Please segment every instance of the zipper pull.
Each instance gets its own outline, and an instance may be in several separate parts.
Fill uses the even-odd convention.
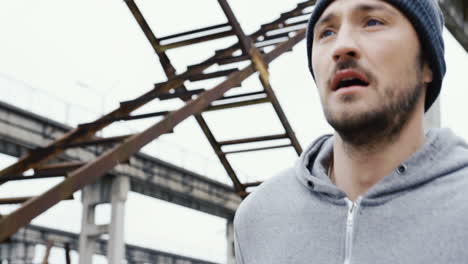
[[[355,202],[351,201],[350,199],[346,197],[344,198],[348,206],[348,213],[351,214],[352,214],[355,207],[357,207],[357,205],[361,202],[362,198],[362,196],[359,196],[356,200]]]

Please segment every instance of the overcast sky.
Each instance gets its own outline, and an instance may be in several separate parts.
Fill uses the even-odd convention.
[[[0,52],[0,84],[3,100],[41,115],[74,125],[92,120],[98,116],[115,108],[120,101],[133,98],[151,89],[153,84],[165,80],[165,76],[151,47],[122,0],[83,0],[79,1],[45,0],[33,1],[18,0],[14,1],[0,1],[0,27],[2,48]],[[225,234],[225,220],[131,193],[127,204],[126,231],[127,242],[143,246],[223,263],[226,251]],[[323,117],[316,89],[308,71],[306,62],[305,43],[301,42],[293,51],[279,58],[270,67],[272,85],[301,143],[304,148],[320,135],[332,132]],[[177,127],[174,134],[164,136],[145,148],[146,152],[229,184],[227,176],[196,123],[190,118]],[[139,0],[138,4],[158,37],[227,22],[216,0],[175,0],[167,1]],[[450,127],[461,136],[468,140],[468,127],[464,111],[468,91],[465,78],[468,67],[468,55],[446,30],[445,35],[448,70],[441,94],[442,126]],[[275,134],[282,131],[278,120],[269,104],[241,109],[211,113],[204,115],[218,140]],[[291,165],[296,157],[292,149],[286,149],[237,155],[230,160],[243,181],[262,180]],[[276,19],[280,14],[295,7],[296,1],[229,1],[245,31],[250,34],[262,24]],[[70,202],[63,202],[32,222],[38,224],[78,232],[80,227],[81,206],[78,200]],[[188,65],[200,62],[212,55],[215,49],[224,48],[234,42],[234,37],[203,44],[171,50],[167,53],[180,74]],[[104,135],[125,134],[150,125],[156,120],[146,120],[124,125],[115,126],[104,131]],[[0,195],[28,195],[33,191],[29,183],[21,185],[2,185]],[[181,102],[155,102],[139,112],[144,112],[175,109],[180,106]],[[243,91],[258,89],[260,85],[256,77],[244,82]],[[190,88],[212,88],[219,80],[189,85]],[[108,211],[104,208],[98,217],[101,221],[105,221]],[[15,160],[8,157],[2,157],[5,165]],[[45,188],[54,182],[39,182]]]

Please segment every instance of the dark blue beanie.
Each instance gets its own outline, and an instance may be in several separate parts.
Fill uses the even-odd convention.
[[[436,0],[384,0],[398,9],[410,20],[419,36],[420,41],[426,57],[427,58],[433,73],[433,80],[428,86],[425,101],[425,110],[427,111],[439,95],[442,83],[446,70],[446,66],[444,54],[444,44],[442,34],[444,23],[443,15]],[[314,28],[317,21],[326,8],[334,1],[332,0],[318,0],[309,20],[307,31],[307,49],[309,69],[315,79],[312,66],[311,58]]]

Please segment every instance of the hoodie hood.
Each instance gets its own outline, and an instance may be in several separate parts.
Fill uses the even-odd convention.
[[[426,140],[424,145],[408,159],[397,167],[392,173],[386,176],[380,181],[370,188],[366,193],[362,195],[362,201],[368,204],[381,204],[397,196],[399,196],[413,189],[463,168],[468,167],[468,146],[463,139],[459,138],[449,129],[431,129],[426,134]],[[332,201],[341,203],[346,194],[338,188],[328,177],[328,169],[333,150],[333,135],[326,135],[321,137],[311,144],[302,154],[295,164],[295,169],[296,175],[299,181],[312,191]]]

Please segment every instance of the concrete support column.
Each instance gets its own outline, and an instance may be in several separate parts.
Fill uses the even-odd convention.
[[[121,264],[125,258],[124,235],[124,215],[125,203],[130,186],[130,182],[128,177],[108,177],[106,176],[93,185],[86,186],[82,192],[82,202],[83,206],[82,225],[79,242],[79,264],[91,264],[95,245],[95,241],[105,234],[109,235],[107,254],[109,264]],[[111,216],[110,223],[106,224],[97,225],[95,220],[96,206],[105,203],[111,203]]]
[[[82,219],[81,230],[79,240],[79,263],[82,264],[88,263],[92,263],[92,257],[94,252],[94,248],[93,237],[90,236],[91,230],[94,226],[95,220],[95,207],[96,205],[92,203],[90,197],[95,193],[96,185],[86,186],[86,187],[82,189]]]
[[[228,219],[227,222],[226,228],[227,248],[227,264],[235,264],[235,256],[234,237],[234,228],[233,219]]]
[[[108,263],[112,264],[116,263],[120,264],[125,258],[124,226],[125,208],[125,203],[127,199],[127,195],[130,189],[130,182],[128,177],[119,177],[114,180],[112,185],[111,200],[111,221],[109,229],[108,258]]]
[[[0,246],[0,261],[6,260],[10,264],[32,264],[34,259],[35,253],[35,246],[34,244],[15,242],[5,243]]]

